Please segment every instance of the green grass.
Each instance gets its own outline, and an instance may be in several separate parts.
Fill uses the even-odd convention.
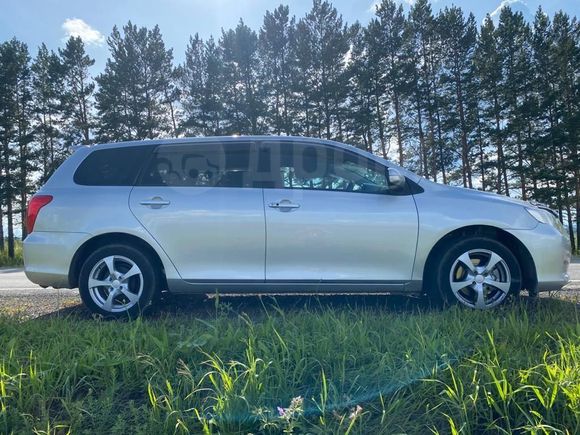
[[[14,258],[9,258],[8,252],[7,241],[5,241],[5,249],[0,251],[0,267],[13,266],[22,266],[23,264],[22,242],[19,240],[15,240],[15,253]]]
[[[518,304],[485,314],[457,308],[441,311],[398,311],[378,306],[329,307],[323,304],[284,311],[274,304],[265,304],[262,312],[249,316],[216,302],[215,313],[199,318],[187,315],[167,315],[130,322],[110,322],[72,317],[25,320],[0,316],[0,433],[147,433],[351,433],[466,433],[580,433],[580,327],[575,305],[548,299],[535,308]]]

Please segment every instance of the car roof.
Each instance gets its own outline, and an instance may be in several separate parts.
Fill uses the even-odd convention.
[[[104,148],[123,146],[138,146],[149,145],[154,146],[172,144],[182,144],[222,142],[239,141],[273,141],[286,142],[305,141],[313,143],[321,143],[330,144],[343,147],[354,147],[338,142],[330,140],[312,137],[294,136],[260,135],[233,135],[231,136],[202,136],[192,137],[170,138],[151,139],[102,143],[91,145],[85,145],[86,147],[95,148],[93,147]]]
[[[275,142],[306,142],[314,144],[328,145],[347,150],[366,156],[368,158],[397,169],[413,180],[417,182],[422,178],[416,174],[398,166],[392,162],[375,155],[367,151],[348,144],[331,140],[313,137],[297,136],[255,135],[234,135],[232,136],[205,136],[191,137],[173,138],[151,139],[119,142],[103,143],[92,145],[85,145],[76,148],[88,148],[92,150],[100,149],[115,148],[123,146],[144,146],[148,145],[153,146],[204,143],[215,143],[240,141],[244,142],[251,141],[262,142],[266,141]]]

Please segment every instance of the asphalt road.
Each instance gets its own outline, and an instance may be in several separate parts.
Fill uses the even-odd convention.
[[[62,289],[58,290],[51,288],[44,289],[34,284],[27,279],[22,269],[6,268],[0,268],[0,312],[22,315],[26,317],[35,317],[56,312],[80,311],[87,314],[86,310],[78,305],[81,303],[77,290]],[[569,270],[571,282],[560,291],[551,293],[542,293],[542,297],[556,297],[580,304],[580,258],[574,258]],[[280,298],[285,304],[296,305],[303,303],[303,296],[289,296]],[[259,305],[261,302],[255,299],[235,297],[229,300],[235,300],[238,305],[246,303],[241,301],[247,299],[247,303]],[[332,296],[332,303],[349,303],[348,296]],[[169,311],[184,309],[182,303],[176,304],[171,302],[164,308]],[[206,309],[212,304],[204,304]],[[370,296],[369,299],[379,298]],[[396,304],[401,305],[400,299]],[[401,298],[405,301],[410,298]],[[195,303],[199,306],[199,300]],[[403,305],[408,304],[403,301]]]

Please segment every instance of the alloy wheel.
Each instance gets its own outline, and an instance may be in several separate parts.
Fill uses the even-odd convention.
[[[469,307],[483,310],[497,306],[506,299],[512,284],[512,277],[508,266],[505,260],[494,251],[483,249],[474,249],[463,253],[454,262],[451,268],[449,279],[451,290],[459,302]]]
[[[122,312],[128,310],[138,303],[143,292],[143,285],[144,281],[142,272],[135,262],[126,257],[117,255],[112,255],[104,258],[97,262],[90,272],[88,280],[88,287],[90,296],[96,305],[107,312],[116,313]]]

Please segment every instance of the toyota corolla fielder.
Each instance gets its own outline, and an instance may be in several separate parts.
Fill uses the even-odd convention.
[[[569,242],[560,223],[551,212],[507,197],[433,183],[371,154],[341,143],[313,139],[282,137],[224,137],[132,142],[81,147],[65,162],[30,201],[27,226],[29,233],[24,242],[25,271],[30,280],[42,286],[78,288],[83,301],[91,311],[107,316],[135,316],[164,290],[177,294],[200,294],[217,291],[238,292],[305,291],[314,292],[382,292],[428,296],[478,309],[493,308],[524,288],[532,292],[560,289],[568,280]]]

